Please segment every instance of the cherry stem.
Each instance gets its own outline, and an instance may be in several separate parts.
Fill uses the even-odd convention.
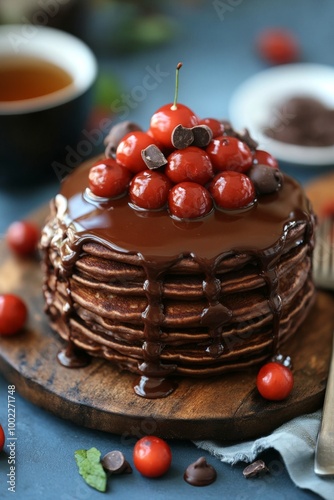
[[[179,71],[181,68],[183,64],[180,62],[179,62],[176,67],[176,71],[175,86],[175,91],[173,105],[171,106],[171,110],[176,110],[177,108],[178,93],[179,83]]]

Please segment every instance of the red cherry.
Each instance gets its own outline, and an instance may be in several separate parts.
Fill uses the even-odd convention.
[[[165,105],[158,109],[153,115],[150,122],[150,129],[153,135],[160,144],[169,149],[173,149],[172,138],[172,133],[175,127],[180,124],[184,127],[191,128],[198,125],[198,118],[191,109],[177,102],[178,98],[179,76],[179,71],[182,67],[182,63],[178,63],[176,67],[175,92],[173,103]]]
[[[131,181],[129,189],[129,197],[131,202],[138,207],[145,209],[159,209],[164,207],[167,202],[169,189],[171,188],[172,184],[168,178],[164,174],[154,171],[147,170],[136,175]]]
[[[142,438],[135,444],[133,452],[133,459],[136,469],[143,475],[150,478],[159,477],[166,473],[169,469],[172,461],[172,453],[168,444],[163,440],[154,436],[146,436]]]
[[[206,118],[199,120],[199,125],[207,125],[211,130],[213,134],[213,138],[223,135],[225,128],[223,124],[219,120],[212,118]]]
[[[250,178],[243,173],[231,171],[218,173],[210,185],[210,192],[217,206],[224,209],[230,210],[244,208],[248,206],[255,201],[255,188]]]
[[[212,140],[206,149],[206,151],[210,159],[215,170],[220,171],[231,170],[239,172],[246,172],[251,167],[253,160],[252,154],[250,148],[242,141],[234,137],[225,136],[221,136]]]
[[[212,165],[210,159],[203,149],[194,146],[190,146],[182,150],[176,150],[167,157],[168,162],[165,168],[165,173],[174,184],[187,181],[192,181],[204,185],[213,178],[214,174]]]
[[[91,168],[89,172],[89,187],[93,194],[97,196],[110,198],[118,196],[124,193],[131,179],[131,172],[126,168],[120,165],[112,158],[106,158],[98,161]]]
[[[277,362],[269,362],[263,366],[258,373],[256,382],[258,390],[265,399],[277,401],[286,399],[292,391],[294,383],[294,378],[290,369],[282,364]]]
[[[281,64],[288,63],[295,61],[299,58],[300,50],[298,42],[295,36],[287,30],[278,28],[276,29],[267,29],[260,34],[256,42],[256,46],[260,56],[268,62],[274,64]]]
[[[212,199],[208,190],[200,184],[193,182],[183,182],[178,184],[177,184],[170,190],[168,198],[169,212],[175,217],[179,219],[193,219],[205,216],[212,210],[213,204]]]
[[[134,173],[140,172],[146,169],[147,167],[143,159],[141,154],[142,150],[146,148],[152,144],[156,144],[156,140],[146,133],[142,131],[134,131],[136,132],[131,132],[125,135],[121,142],[119,144],[116,150],[116,161],[121,165],[129,170]]]
[[[265,151],[261,150],[256,150],[254,155],[253,158],[253,163],[256,164],[267,165],[274,168],[279,168],[279,165],[277,160],[269,153]]]
[[[3,450],[5,441],[5,436],[1,423],[0,425],[0,453]]]
[[[6,240],[7,244],[12,251],[18,255],[22,256],[26,256],[31,255],[36,251],[37,247],[40,237],[40,230],[34,223],[27,221],[16,221],[11,224],[8,228],[6,234]]]
[[[21,298],[15,295],[11,294],[4,294],[0,296],[0,335],[11,335],[16,333],[21,330],[25,323],[27,318],[27,308],[25,304]]]
[[[168,154],[169,152],[169,150],[161,143],[155,138],[153,133],[151,129],[149,129],[145,132],[151,137],[152,137],[152,143],[154,143],[163,153]]]
[[[175,127],[180,124],[187,128],[191,128],[198,125],[198,118],[191,109],[182,104],[178,103],[175,109],[173,103],[170,103],[159,108],[153,115],[150,122],[150,129],[157,141],[167,148],[173,149],[172,138],[172,133]]]

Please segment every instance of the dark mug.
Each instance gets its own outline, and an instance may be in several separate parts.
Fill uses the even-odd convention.
[[[69,148],[74,147],[81,135],[91,109],[93,88],[97,73],[97,64],[95,56],[87,45],[72,35],[53,28],[29,25],[6,25],[0,27],[0,186],[14,184],[35,183],[53,174],[54,165],[61,164]]]

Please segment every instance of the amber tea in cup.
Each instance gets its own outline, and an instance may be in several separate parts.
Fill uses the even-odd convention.
[[[67,87],[73,83],[73,78],[66,70],[55,64],[42,58],[32,57],[21,57],[19,56],[2,60],[0,68],[0,102],[15,101],[36,98],[56,92]]]
[[[90,48],[79,39],[67,33],[51,28],[39,26],[11,25],[2,25],[0,29],[0,189],[4,186],[33,184],[49,177],[59,180],[58,172],[54,166],[59,164],[67,172],[69,167],[65,164],[69,148],[75,149],[83,131],[92,105],[93,88],[97,73],[97,61]]]

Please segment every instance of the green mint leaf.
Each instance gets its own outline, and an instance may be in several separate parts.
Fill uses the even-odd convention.
[[[107,481],[107,476],[100,461],[101,454],[100,451],[93,447],[88,450],[83,449],[75,451],[74,455],[80,474],[89,486],[94,488],[99,491],[104,492],[106,491]]]

